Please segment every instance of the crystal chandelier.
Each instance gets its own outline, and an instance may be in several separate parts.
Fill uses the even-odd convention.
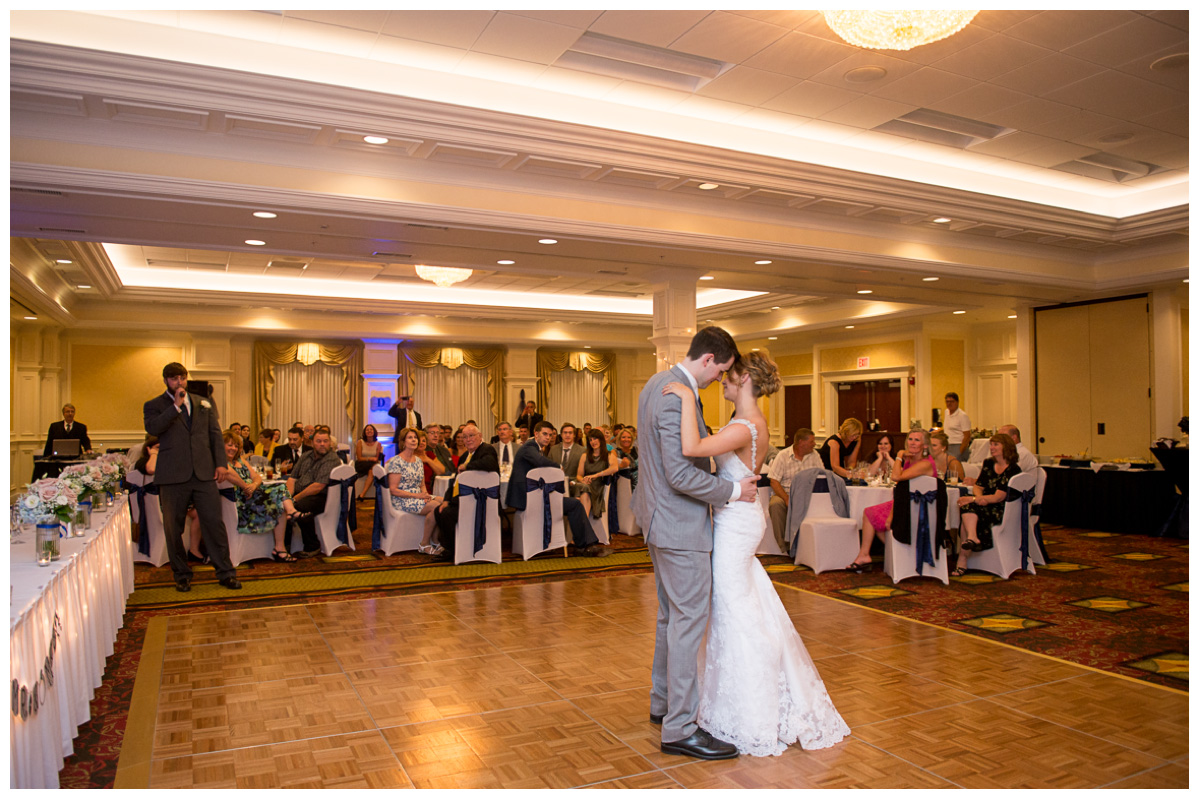
[[[866,10],[862,11],[822,11],[827,25],[839,36],[852,45],[870,49],[907,50],[946,38],[956,33],[969,24],[978,10],[935,10],[913,11],[908,10],[888,11]]]
[[[418,276],[423,279],[431,282],[442,288],[447,288],[469,278],[472,274],[472,269],[436,266],[416,265],[415,269]]]

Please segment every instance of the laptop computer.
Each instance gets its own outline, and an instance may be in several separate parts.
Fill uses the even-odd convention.
[[[57,439],[52,441],[52,455],[55,457],[78,457],[81,453],[81,441],[77,439]]]

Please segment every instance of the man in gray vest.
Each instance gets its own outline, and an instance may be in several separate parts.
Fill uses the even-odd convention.
[[[639,482],[634,499],[635,516],[642,527],[655,572],[658,608],[650,706],[650,721],[662,725],[661,751],[711,760],[737,757],[736,747],[718,739],[698,726],[699,695],[698,652],[706,631],[711,601],[713,526],[710,506],[738,500],[752,502],[758,498],[755,475],[736,483],[708,474],[708,459],[683,457],[680,433],[681,401],[675,394],[663,396],[663,385],[677,380],[697,391],[697,421],[702,439],[705,435],[699,391],[715,380],[735,362],[738,352],[732,337],[725,330],[711,326],[697,332],[683,361],[648,380],[639,397],[638,420],[644,434],[640,438]]]

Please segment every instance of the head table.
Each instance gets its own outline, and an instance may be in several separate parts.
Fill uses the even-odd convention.
[[[134,589],[130,512],[122,494],[113,507],[94,513],[86,536],[60,540],[61,558],[47,566],[37,566],[34,553],[34,529],[28,525],[10,546],[10,788],[58,788],[58,775],[66,756],[71,755],[78,726],[90,718],[89,701],[101,683],[107,659],[122,623],[126,598]],[[36,713],[32,709],[34,693],[38,698]],[[22,708],[21,695],[24,689],[27,701]]]

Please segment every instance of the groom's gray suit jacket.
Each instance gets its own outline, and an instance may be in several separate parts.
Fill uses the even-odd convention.
[[[663,396],[662,387],[673,380],[691,386],[681,367],[677,365],[652,377],[646,384],[639,398],[638,419],[641,430],[639,437],[639,479],[633,506],[636,519],[643,530],[646,543],[665,549],[703,551],[712,551],[713,527],[710,505],[724,505],[729,500],[733,490],[732,482],[708,474],[709,458],[687,458],[682,454],[680,434],[681,414],[681,399],[673,394]],[[701,438],[706,434],[701,406],[696,399],[697,425]]]

